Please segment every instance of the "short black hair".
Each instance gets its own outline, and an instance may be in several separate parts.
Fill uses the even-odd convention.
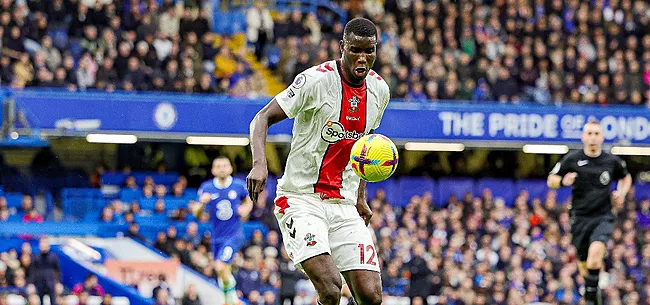
[[[351,20],[345,26],[343,38],[345,39],[351,33],[358,36],[363,37],[377,37],[377,28],[373,22],[365,18],[358,17]]]

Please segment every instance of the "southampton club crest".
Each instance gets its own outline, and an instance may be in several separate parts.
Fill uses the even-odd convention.
[[[351,104],[349,106],[349,110],[351,113],[355,113],[359,111],[358,106],[359,102],[360,102],[358,98],[355,96],[354,96],[347,101]]]
[[[314,245],[318,242],[315,239],[315,235],[310,233],[309,233],[305,236],[304,240],[308,243],[305,244],[309,247],[315,246]]]

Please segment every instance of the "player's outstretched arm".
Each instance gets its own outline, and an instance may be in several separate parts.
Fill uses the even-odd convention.
[[[256,114],[250,125],[250,132],[252,159],[252,168],[247,178],[247,189],[252,202],[256,203],[259,194],[264,188],[268,175],[267,163],[265,151],[265,147],[268,130],[270,126],[287,118],[287,115],[274,98],[272,101]]]
[[[242,219],[246,218],[247,219],[251,212],[253,208],[253,204],[250,198],[246,197],[241,203],[238,209],[238,213]]]
[[[199,198],[199,204],[197,208],[193,212],[194,216],[198,219],[200,218],[204,211],[205,207],[210,201],[211,199],[210,194],[206,193],[203,193]]]

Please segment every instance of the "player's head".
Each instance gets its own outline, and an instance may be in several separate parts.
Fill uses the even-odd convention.
[[[377,28],[373,22],[364,18],[355,18],[348,22],[344,30],[343,38],[340,42],[340,48],[342,55],[342,59],[345,76],[351,78],[350,81],[357,83],[363,81],[373,65],[376,57],[377,39]]]
[[[211,173],[216,177],[221,179],[225,179],[226,178],[232,174],[233,170],[230,160],[226,157],[218,157],[213,160]]]
[[[601,126],[599,121],[588,121],[583,127],[583,131],[581,137],[581,139],[584,145],[584,148],[589,150],[593,152],[596,152],[600,150],[604,141],[604,136],[602,132]]]

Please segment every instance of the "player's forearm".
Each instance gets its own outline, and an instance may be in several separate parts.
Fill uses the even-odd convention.
[[[252,158],[253,166],[266,166],[265,144],[266,142],[269,124],[268,118],[263,112],[259,112],[252,121],[250,125],[251,150],[252,154]]]
[[[365,201],[366,197],[366,186],[367,182],[365,180],[361,180],[359,185],[358,194],[358,198],[357,202],[367,202]]]
[[[559,175],[550,175],[547,179],[547,186],[550,188],[556,189],[561,187],[561,182],[563,177]]]
[[[198,219],[202,216],[204,210],[207,203],[203,202],[201,202],[199,207],[194,213],[195,218]]]
[[[617,190],[621,195],[622,196],[626,196],[632,185],[632,178],[630,174],[627,174],[624,178],[619,180],[617,186]]]

